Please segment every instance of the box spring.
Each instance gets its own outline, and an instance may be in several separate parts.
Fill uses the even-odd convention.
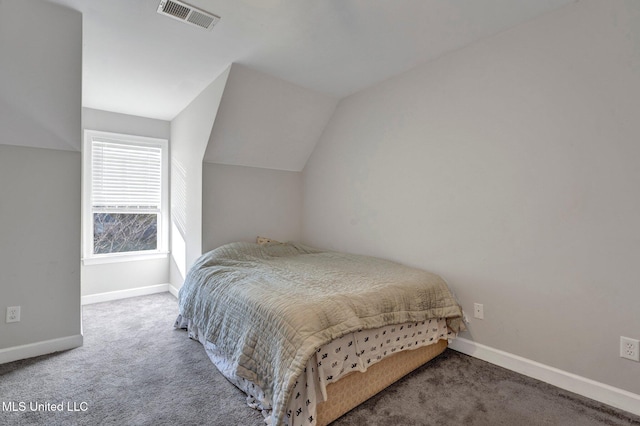
[[[440,354],[447,348],[447,340],[439,340],[437,343],[412,350],[405,350],[384,359],[368,368],[365,373],[354,372],[327,386],[327,401],[319,403],[317,407],[317,426],[325,426],[365,401]]]

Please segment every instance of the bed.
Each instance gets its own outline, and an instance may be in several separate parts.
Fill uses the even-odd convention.
[[[200,257],[191,268],[179,293],[179,314],[174,327],[188,330],[188,336],[201,342],[212,361],[227,379],[244,391],[249,405],[263,412],[266,423],[274,425],[326,425],[406,374],[444,351],[448,342],[462,327],[462,310],[443,280],[435,274],[376,258],[317,249],[294,243],[268,242],[264,244],[233,243],[222,246]]]

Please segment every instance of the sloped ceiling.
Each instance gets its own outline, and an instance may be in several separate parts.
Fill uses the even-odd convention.
[[[80,151],[81,147],[81,135],[79,131],[81,123],[81,84],[82,58],[81,54],[82,36],[82,26],[81,15],[75,11],[49,3],[13,0],[0,2],[0,144]]]
[[[65,5],[83,12],[83,107],[171,121],[233,63],[218,112],[212,111],[215,121],[204,159],[208,162],[296,171],[302,170],[334,108],[338,99],[414,67],[419,64],[577,0],[322,0],[187,0],[190,4],[221,16],[221,21],[210,31],[202,30],[155,13],[160,0],[47,0]]]
[[[336,98],[289,83],[239,64],[232,64],[204,158],[205,162],[293,171],[301,171],[304,166],[332,113],[337,103]]]
[[[187,0],[190,4],[221,16],[221,21],[210,32],[199,29],[155,13],[160,0],[47,0],[66,5],[83,13],[83,106],[98,109],[170,121],[232,63],[239,63],[294,84],[340,98],[441,55],[546,13],[576,0],[236,0]]]

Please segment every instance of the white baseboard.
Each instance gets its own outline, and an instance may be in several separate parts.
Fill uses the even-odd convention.
[[[83,296],[81,298],[81,304],[84,305],[92,304],[133,297],[141,296],[170,291],[171,284],[160,284],[149,286],[136,288],[95,294]]]
[[[0,349],[0,364],[38,356],[75,348],[82,346],[83,342],[83,335],[77,335],[54,339],[23,345],[8,348],[4,349]]]
[[[551,384],[555,386],[640,416],[640,395],[636,394],[598,382],[512,354],[483,345],[463,338],[456,338],[450,343],[449,348],[529,377]]]
[[[180,291],[173,286],[174,285],[168,284],[168,289],[169,293],[171,293],[174,297],[178,298],[178,292]]]
[[[0,349],[0,364],[52,353],[75,348],[83,345],[83,335],[78,335],[55,339],[3,349]],[[169,292],[177,297],[178,290],[170,284],[162,284],[132,289],[102,293],[84,296],[81,299],[81,304],[84,305],[109,301],[158,293]]]

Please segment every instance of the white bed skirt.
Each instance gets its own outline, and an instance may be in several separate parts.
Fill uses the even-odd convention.
[[[288,426],[316,426],[316,404],[327,400],[326,386],[355,371],[365,372],[368,367],[400,351],[415,349],[435,343],[439,340],[455,338],[455,334],[448,330],[445,319],[434,319],[425,321],[386,326],[381,328],[359,331],[345,335],[319,348],[314,356],[310,358],[302,375],[298,378],[286,410]],[[265,423],[271,424],[271,404],[260,387],[249,381],[236,375],[235,366],[218,350],[214,344],[206,340],[195,324],[179,315],[174,326],[188,331],[189,337],[200,342],[204,347],[208,356],[221,373],[232,383],[247,394],[247,403],[250,407],[260,410],[265,418]]]

